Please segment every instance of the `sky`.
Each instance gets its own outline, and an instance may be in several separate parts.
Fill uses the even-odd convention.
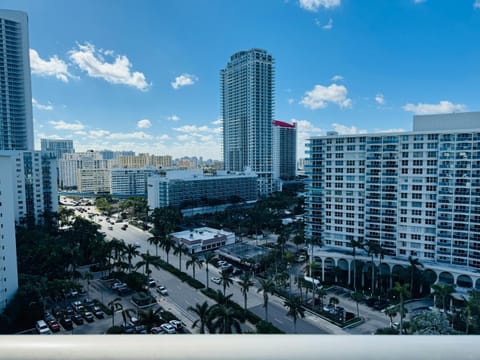
[[[174,157],[193,156],[222,160],[222,140],[220,92],[220,70],[225,67],[231,55],[241,50],[264,48],[275,58],[275,119],[298,124],[298,158],[304,157],[305,139],[334,130],[344,134],[399,131],[411,131],[414,114],[480,111],[480,0],[123,0],[2,0],[1,8],[27,11],[29,18],[30,53],[35,141],[38,150],[41,138],[73,139],[76,152],[90,149],[130,150]]]

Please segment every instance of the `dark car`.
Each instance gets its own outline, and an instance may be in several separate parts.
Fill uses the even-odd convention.
[[[87,311],[82,314],[84,319],[88,322],[93,322],[94,320],[94,316],[92,312],[88,311]]]
[[[77,325],[81,325],[84,324],[84,321],[82,317],[78,314],[75,314],[71,316],[71,320]]]
[[[89,298],[85,298],[83,301],[84,306],[88,308],[92,308],[90,307],[94,306],[94,302],[93,300]]]
[[[57,332],[61,330],[60,327],[59,323],[55,320],[51,320],[47,322],[47,323],[52,332]]]
[[[73,324],[71,319],[66,317],[62,319],[61,318],[60,322],[62,326],[63,326],[65,330],[72,330],[73,328]]]
[[[65,314],[69,316],[72,316],[74,313],[74,311],[72,307],[71,306],[67,306],[65,309]]]
[[[103,319],[105,314],[104,314],[103,310],[99,307],[98,306],[94,306],[92,309],[93,314],[99,319]]]

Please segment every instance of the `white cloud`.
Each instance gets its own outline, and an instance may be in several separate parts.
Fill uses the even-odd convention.
[[[198,80],[198,77],[194,75],[185,73],[181,75],[176,77],[174,82],[171,82],[171,86],[175,89],[179,89],[181,87],[195,84]]]
[[[382,105],[385,103],[384,96],[383,94],[379,93],[375,95],[375,102],[376,100],[377,104]]]
[[[46,105],[38,103],[36,99],[34,98],[32,98],[32,105],[36,108],[40,110],[46,110],[48,111],[53,110],[53,106],[50,104]]]
[[[169,135],[165,134],[161,135],[156,138],[161,141],[169,140],[171,139]]]
[[[103,55],[113,57],[113,51],[109,50],[96,50],[93,44],[85,43],[84,45],[78,44],[78,49],[72,49],[69,53],[70,58],[79,68],[87,73],[90,77],[101,78],[110,83],[117,84],[122,84],[134,87],[141,90],[147,90],[150,85],[146,81],[144,74],[137,71],[131,72],[132,65],[129,60],[125,55],[117,55],[113,63],[109,63],[104,59]]]
[[[152,125],[152,123],[147,119],[142,119],[137,122],[137,127],[139,128],[146,129],[151,127]]]
[[[322,29],[327,30],[329,30],[333,28],[333,20],[334,19],[330,18],[327,24],[323,25],[322,28]]]
[[[194,136],[195,136],[196,133],[218,133],[220,128],[211,128],[207,126],[185,125],[177,128],[173,128],[173,130],[180,132],[189,133]]]
[[[287,101],[289,105],[292,105],[295,101],[293,98],[289,98]]]
[[[331,81],[335,81],[333,82],[339,81],[343,81],[344,79],[344,77],[340,75],[334,75],[331,79]]]
[[[363,134],[367,133],[367,130],[358,129],[356,126],[346,126],[341,124],[335,123],[332,124],[333,129],[341,135]]]
[[[150,135],[140,131],[141,132],[125,133],[111,133],[106,137],[109,139],[117,140],[134,139],[153,139],[152,135]]]
[[[474,8],[476,9],[480,9],[480,0],[475,0],[474,4],[473,5]]]
[[[339,6],[340,6],[341,2],[341,0],[299,0],[299,3],[300,7],[308,11],[316,12],[317,11],[322,7],[327,9],[332,8]]]
[[[59,59],[56,55],[52,56],[49,60],[45,60],[41,59],[37,51],[31,48],[29,52],[30,56],[30,62],[31,70],[32,74],[43,76],[53,76],[60,80],[64,82],[68,82],[73,76],[69,73],[67,64],[63,60]]]
[[[220,119],[217,119],[213,121],[212,122],[213,125],[223,125],[223,119],[219,118]]]
[[[466,111],[467,107],[463,104],[454,104],[449,101],[440,101],[439,104],[431,104],[421,103],[415,104],[409,103],[403,106],[403,110],[412,112],[416,115],[437,114],[442,114]]]
[[[342,85],[332,84],[328,87],[320,85],[316,85],[313,90],[305,92],[306,96],[302,99],[300,103],[304,105],[304,106],[313,110],[323,108],[327,106],[329,102],[339,105],[342,108],[347,108],[351,106],[351,99],[347,98],[348,91],[346,87]]]
[[[75,131],[82,130],[86,127],[85,126],[79,122],[73,123],[66,123],[65,121],[61,120],[59,121],[49,121],[49,125],[50,123],[55,129],[60,130],[70,130]]]
[[[174,114],[173,114],[169,116],[168,115],[167,120],[176,122],[180,120],[180,117]]]
[[[103,138],[109,135],[110,133],[109,131],[105,130],[92,130],[88,132],[88,135],[93,138]]]

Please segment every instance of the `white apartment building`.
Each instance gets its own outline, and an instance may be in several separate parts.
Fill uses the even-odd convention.
[[[174,206],[184,208],[190,208],[208,206],[209,201],[228,202],[232,197],[236,197],[242,201],[250,203],[257,201],[257,175],[251,171],[237,172],[218,171],[215,175],[205,175],[202,170],[174,170],[166,171],[165,176],[154,175],[147,178],[147,195],[149,208],[152,209],[159,207]]]
[[[351,241],[375,241],[388,253],[382,263],[390,273],[396,265],[407,265],[409,256],[419,259],[426,268],[434,272],[437,281],[454,284],[460,287],[480,289],[480,112],[442,115],[414,116],[414,131],[399,133],[348,135],[339,135],[331,131],[325,136],[309,138],[307,145],[307,159],[305,169],[309,179],[306,203],[306,237],[321,240],[326,250],[320,255],[323,267],[327,263],[339,266],[350,273],[352,264],[351,251]]]
[[[221,97],[223,124],[223,147],[224,169],[228,171],[242,171],[249,166],[258,176],[258,189],[260,194],[265,195],[272,193],[275,189],[275,183],[273,165],[272,124],[274,108],[274,60],[272,55],[261,49],[249,49],[251,50],[237,52],[231,56],[226,68],[221,70]]]
[[[34,150],[32,103],[29,46],[28,21],[27,14],[21,11],[5,10],[0,10],[0,125],[0,150]]]
[[[14,162],[9,155],[0,154],[0,183],[0,313],[2,313],[6,305],[14,296],[18,288],[17,260],[16,249],[15,226],[15,209],[14,196],[16,189],[14,176],[15,172]]]
[[[75,189],[79,187],[78,181],[79,175],[79,169],[110,169],[118,165],[117,160],[104,160],[100,152],[88,151],[87,152],[67,154],[63,154],[63,158],[59,160],[59,186],[63,189]]]
[[[226,245],[235,244],[235,235],[234,233],[207,227],[202,227],[191,230],[187,230],[170,234],[173,239],[178,243],[184,244],[190,253],[196,253],[204,251],[210,251]]]
[[[297,166],[296,161],[297,132],[296,123],[291,124],[277,120],[272,121],[273,129],[273,153],[274,175],[276,179],[287,180],[295,179]]]
[[[115,196],[146,196],[147,192],[147,180],[148,176],[160,173],[158,169],[151,167],[142,169],[133,169],[117,168],[111,170],[111,194]]]
[[[78,192],[82,193],[95,194],[103,194],[111,192],[111,169],[105,168],[82,168],[77,170],[77,188]]]

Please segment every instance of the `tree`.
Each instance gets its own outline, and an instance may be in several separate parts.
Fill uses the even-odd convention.
[[[292,298],[288,299],[284,302],[284,306],[288,308],[287,316],[292,317],[294,326],[294,333],[296,333],[296,324],[299,316],[303,318],[305,315],[305,311],[302,306],[301,303],[300,299],[297,297],[290,297]]]
[[[204,260],[205,258],[206,272],[206,280],[207,288],[209,288],[209,264],[212,264],[216,257],[216,256],[212,251],[205,253]]]
[[[161,320],[159,316],[163,310],[163,309],[164,308],[160,307],[155,310],[154,310],[150,307],[149,309],[145,311],[143,310],[138,312],[140,323],[140,324],[145,325],[147,329],[147,332],[150,333],[151,328],[158,324]]]
[[[359,315],[359,302],[360,302],[364,299],[364,295],[360,292],[355,292],[351,294],[352,299],[356,302],[357,317],[361,317]]]
[[[254,285],[253,281],[251,280],[252,276],[250,272],[246,272],[240,277],[240,281],[238,283],[240,286],[241,291],[244,297],[244,309],[246,315],[247,309],[247,300],[248,294],[250,287]]]
[[[223,290],[223,296],[226,296],[226,288],[233,284],[233,281],[230,273],[226,271],[221,271],[221,275]]]
[[[188,310],[191,311],[197,315],[198,319],[193,322],[192,327],[193,328],[195,328],[198,324],[200,327],[200,332],[201,334],[205,334],[205,330],[208,325],[210,317],[210,307],[206,300],[201,304],[196,303],[195,307],[188,307]]]
[[[410,322],[409,326],[411,334],[418,335],[443,335],[452,334],[455,332],[451,326],[446,314],[436,310],[433,311],[425,311],[421,314],[413,318]]]
[[[242,314],[237,310],[231,306],[227,302],[223,304],[216,304],[211,308],[210,313],[210,319],[211,323],[210,327],[213,333],[230,334],[234,331],[237,333],[242,333],[241,325],[245,320]]]
[[[140,267],[144,266],[144,272],[147,276],[151,273],[150,266],[152,266],[158,270],[161,269],[161,261],[159,257],[150,255],[149,251],[147,249],[147,253],[140,254],[142,260],[138,262],[135,266],[135,269],[139,269]]]
[[[339,303],[339,299],[337,297],[333,296],[331,296],[329,300],[329,304],[332,305],[334,305],[335,308]]]
[[[186,266],[187,270],[191,265],[192,267],[192,271],[193,277],[195,280],[195,270],[197,265],[200,269],[202,267],[202,263],[199,258],[195,253],[192,253],[190,258],[191,259],[186,262]]]
[[[131,272],[132,266],[132,261],[133,257],[140,255],[140,251],[132,244],[127,244],[124,250],[128,260],[128,271]]]
[[[174,245],[176,244],[176,241],[169,235],[166,236],[161,238],[160,242],[160,246],[165,252],[167,256],[167,264],[169,264],[169,253]]]
[[[87,293],[89,293],[89,290],[91,282],[94,278],[93,273],[89,271],[88,271],[83,275],[83,279],[87,281]]]
[[[188,249],[186,245],[185,245],[181,242],[177,242],[173,247],[173,253],[174,255],[178,255],[179,259],[179,270],[182,271],[182,264],[181,259],[182,261],[182,255],[187,253]],[[208,269],[207,271],[207,278],[208,276]]]
[[[371,256],[371,265],[372,269],[371,270],[371,293],[373,296],[375,289],[375,269],[374,256],[378,256],[381,252],[381,248],[377,241],[373,240],[368,240],[365,245],[366,246],[368,255]]]
[[[357,283],[356,270],[357,266],[356,261],[356,248],[363,249],[363,240],[361,241],[351,240],[350,244],[352,248],[353,264],[354,262],[353,272],[354,270],[353,277],[353,286],[355,293],[357,290]]]
[[[405,316],[404,300],[410,296],[410,294],[409,289],[408,291],[409,286],[408,284],[404,284],[402,285],[398,282],[396,282],[394,287],[393,290],[399,297],[399,301],[400,323],[400,329],[399,334],[402,335],[404,331],[403,324],[404,314]]]
[[[433,293],[435,297],[439,297],[441,301],[442,305],[442,308],[445,313],[446,310],[446,306],[447,300],[449,300],[451,296],[455,289],[452,285],[448,284],[443,284],[439,283],[441,284],[436,284],[432,285]]]
[[[393,325],[393,318],[397,316],[399,307],[397,305],[393,305],[388,307],[384,310],[385,315],[389,317],[390,321],[390,327],[394,326]]]
[[[160,243],[161,239],[158,235],[154,233],[152,237],[148,238],[147,241],[150,245],[154,245],[156,249],[156,256],[158,256],[158,250]]]
[[[115,298],[107,304],[107,306],[110,310],[112,314],[112,327],[116,326],[114,324],[114,322],[115,312],[123,310],[123,306],[121,303],[121,299],[119,298]]]
[[[269,278],[265,279],[260,279],[259,282],[259,287],[256,292],[262,292],[264,301],[263,307],[265,308],[265,321],[269,322],[268,321],[268,298],[269,300],[268,293],[273,294],[274,288],[275,290],[275,285],[273,279]]]
[[[413,296],[414,288],[414,282],[415,274],[419,272],[421,267],[423,267],[423,266],[419,260],[418,258],[413,258],[411,255],[410,257],[409,255],[408,260],[410,264],[410,289]]]

